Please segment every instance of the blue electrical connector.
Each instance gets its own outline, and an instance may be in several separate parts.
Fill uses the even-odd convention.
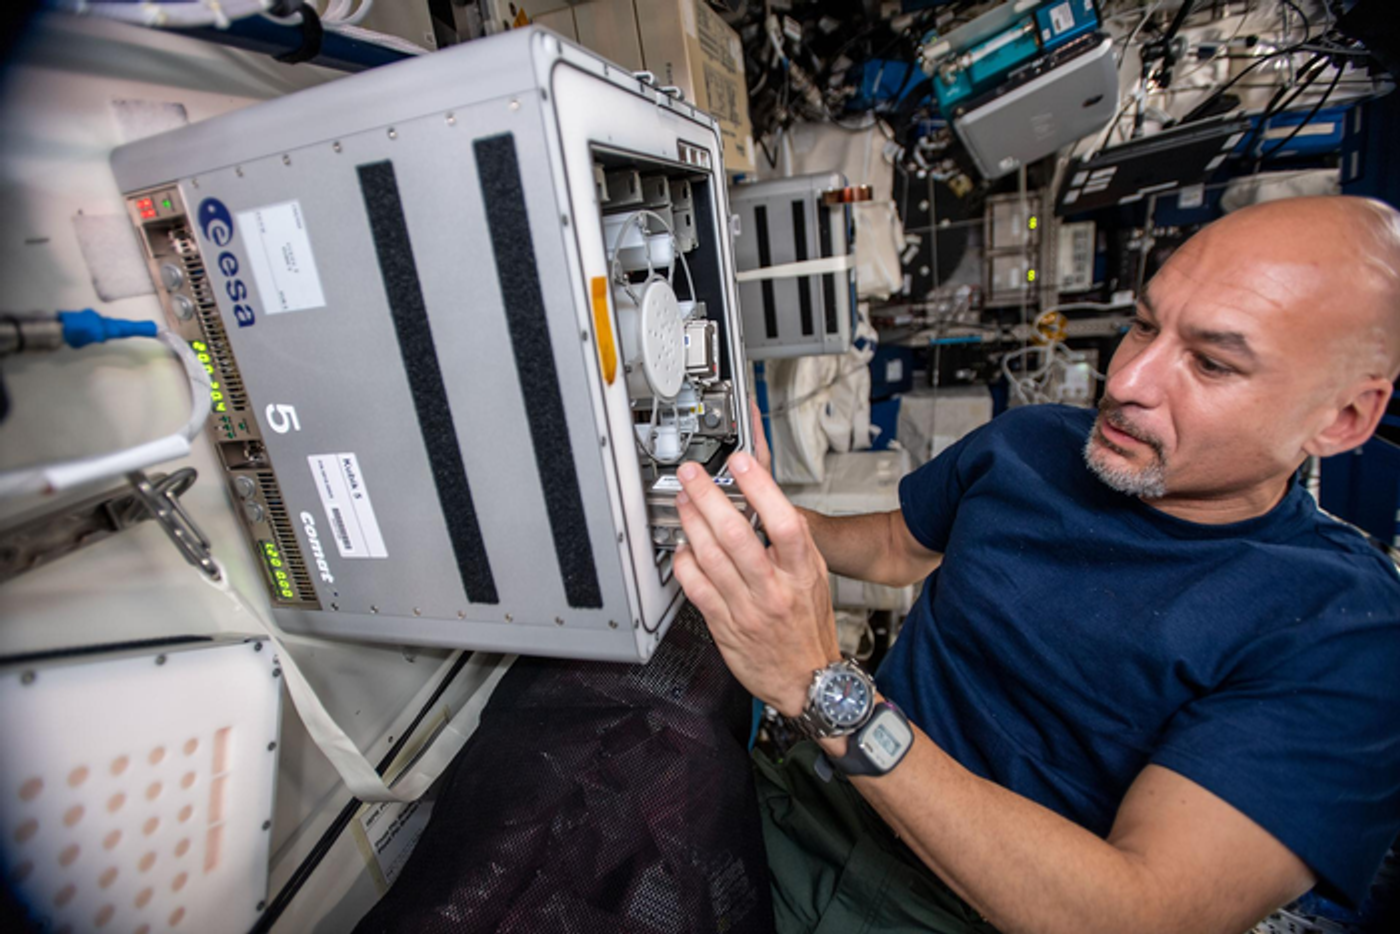
[[[75,349],[94,343],[101,343],[109,340],[130,337],[157,337],[157,324],[149,321],[135,321],[105,317],[90,309],[79,311],[62,311],[57,314],[62,327],[64,342]]]

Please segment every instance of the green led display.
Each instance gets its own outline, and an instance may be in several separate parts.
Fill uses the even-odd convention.
[[[265,541],[259,542],[265,563],[275,590],[280,597],[285,600],[296,600],[297,596],[292,587],[290,579],[279,551],[273,543]]]

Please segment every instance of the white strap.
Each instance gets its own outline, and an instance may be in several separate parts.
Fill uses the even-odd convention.
[[[217,589],[226,593],[249,614],[276,647],[285,682],[294,704],[311,738],[328,758],[352,794],[363,802],[391,801],[410,802],[418,799],[444,771],[478,725],[482,709],[517,656],[485,656],[482,664],[496,664],[494,668],[471,698],[441,729],[434,740],[394,781],[391,788],[328,712],[287,648],[281,629],[257,611],[229,581],[228,573],[219,565],[220,578],[216,581],[200,575]],[[448,658],[430,682],[435,688],[460,654],[460,650]]]
[[[743,282],[814,275],[845,271],[853,268],[855,257],[851,254],[842,254],[837,256],[776,265],[738,272],[736,276],[736,281]]]

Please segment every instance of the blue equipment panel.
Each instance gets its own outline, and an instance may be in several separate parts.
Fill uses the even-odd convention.
[[[1270,118],[1265,130],[1266,136],[1261,140],[1257,131],[1249,135],[1235,150],[1235,155],[1248,155],[1246,149],[1256,156],[1262,153],[1270,158],[1282,156],[1320,156],[1335,153],[1342,149],[1346,134],[1347,118],[1352,109],[1350,103],[1322,109],[1308,121],[1311,108],[1283,112]],[[1308,124],[1284,145],[1284,140],[1305,120]],[[1256,115],[1252,120],[1257,129],[1259,120]]]
[[[1094,0],[1050,0],[995,34],[951,53],[956,67],[935,69],[933,84],[934,91],[943,114],[950,114],[955,106],[994,87],[1012,71],[1037,57],[1097,28],[1100,22]]]
[[[1034,12],[1042,50],[1049,51],[1080,35],[1092,31],[1098,27],[1099,19],[1093,0],[1060,0],[1040,7]]]

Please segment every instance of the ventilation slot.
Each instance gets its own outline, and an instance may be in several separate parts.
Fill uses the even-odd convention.
[[[171,233],[171,241],[182,262],[197,309],[197,318],[211,357],[218,372],[217,377],[231,409],[246,410],[249,406],[247,394],[237,366],[231,351],[206,270],[198,249],[186,230],[176,230]]]
[[[287,569],[294,590],[301,602],[319,605],[315,590],[296,538],[293,525],[274,473],[270,471],[258,471],[256,475],[262,499],[266,506],[268,521],[272,529],[275,544]],[[289,603],[274,590],[271,596],[275,603]]]

